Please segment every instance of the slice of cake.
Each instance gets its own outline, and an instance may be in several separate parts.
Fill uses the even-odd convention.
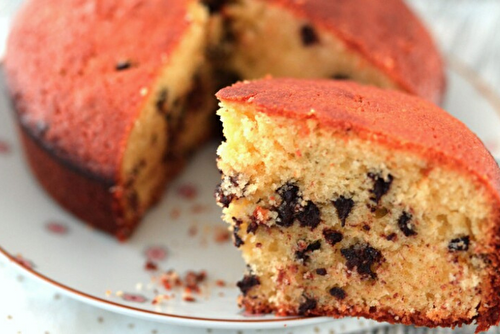
[[[238,285],[242,292],[241,304],[250,312],[274,312],[281,315],[361,316],[383,321],[430,326],[453,326],[476,321],[481,331],[499,322],[500,278],[500,169],[479,139],[459,121],[437,107],[416,97],[348,82],[320,80],[269,79],[239,83],[218,92],[221,108],[218,113],[222,119],[226,141],[218,149],[218,166],[222,173],[222,181],[216,193],[217,201],[223,208],[223,217],[232,227],[235,244],[242,252],[249,269]]]

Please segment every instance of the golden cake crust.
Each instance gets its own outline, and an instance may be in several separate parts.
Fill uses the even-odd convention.
[[[54,154],[78,166],[85,171],[112,182],[116,180],[128,136],[145,100],[149,88],[154,82],[162,65],[166,64],[190,24],[187,9],[190,0],[165,1],[161,0],[146,1],[138,0],[108,1],[37,0],[25,4],[13,25],[8,42],[8,49],[5,65],[9,86],[22,126],[47,147],[55,150]],[[118,71],[117,66],[129,67]]]
[[[437,163],[453,161],[461,169],[468,171],[487,184],[492,191],[500,192],[500,172],[495,161],[482,142],[462,123],[435,105],[408,94],[359,85],[353,82],[343,82],[327,80],[301,80],[285,78],[240,82],[219,91],[216,96],[223,102],[238,103],[253,106],[258,111],[272,115],[300,119],[317,119],[323,126],[341,130],[354,131],[359,135],[373,141],[382,142],[394,148],[402,148],[414,151]]]
[[[442,59],[430,35],[420,21],[401,0],[390,0],[381,2],[377,0],[342,0],[338,1],[324,0],[273,0],[269,1],[293,11],[296,15],[306,19],[338,36],[349,48],[354,49],[379,68],[409,93],[416,94],[436,103],[440,103],[445,87],[445,82]]]

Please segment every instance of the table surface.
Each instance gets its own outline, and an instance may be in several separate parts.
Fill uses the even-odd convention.
[[[109,312],[77,301],[59,294],[51,287],[28,278],[4,260],[0,260],[0,334],[31,333],[51,334],[70,333],[74,334],[93,333],[149,333],[153,334],[172,333],[230,333],[245,334],[262,332],[269,333],[333,333],[331,324],[308,327],[259,331],[233,331],[196,328],[184,328],[142,320]],[[500,104],[500,31],[500,0],[408,0],[409,4],[416,10],[428,25],[447,59],[456,59],[480,75],[484,88],[490,91],[492,98]],[[21,0],[0,0],[0,58],[4,50],[4,42],[7,35],[9,23]],[[373,330],[367,329],[366,333],[451,333],[451,329],[418,329],[402,326],[388,326]],[[469,333],[473,331],[473,327],[464,327],[453,332]],[[500,333],[499,328],[491,328],[490,333]]]

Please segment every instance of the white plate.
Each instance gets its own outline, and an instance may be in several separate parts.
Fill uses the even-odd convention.
[[[220,219],[221,210],[214,204],[213,192],[220,177],[214,162],[216,143],[209,144],[194,157],[186,170],[171,186],[161,203],[149,213],[141,226],[127,243],[120,244],[112,237],[90,229],[62,209],[46,195],[31,175],[25,163],[15,128],[2,76],[0,83],[0,199],[0,252],[24,271],[77,299],[112,311],[163,322],[193,326],[241,329],[287,327],[333,321],[341,331],[350,331],[366,327],[367,322],[354,319],[332,320],[328,318],[280,318],[272,316],[247,316],[235,305],[238,293],[235,283],[242,276],[244,265],[239,253],[230,242],[215,242],[217,234],[223,235],[226,226]],[[485,142],[494,155],[500,156],[500,114],[496,99],[469,70],[455,63],[449,75],[449,91],[444,107],[462,120]],[[162,271],[173,269],[182,274],[189,270],[206,270],[208,277],[200,295],[194,294],[195,302],[184,302],[182,289],[177,288],[169,292],[160,283],[150,280],[160,275],[144,269],[148,256],[154,260]],[[152,301],[156,294],[172,294],[176,297],[153,305]],[[225,287],[216,286],[217,279],[228,283]]]

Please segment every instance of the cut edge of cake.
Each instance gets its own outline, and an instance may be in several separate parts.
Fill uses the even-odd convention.
[[[411,101],[417,108],[430,108],[425,126],[432,126],[436,120],[449,120],[452,127],[470,133],[458,144],[483,150],[471,159],[484,155],[487,167],[474,171],[464,161],[445,154],[446,147],[433,148],[418,142],[401,143],[401,139],[388,133],[371,132],[364,126],[368,116],[353,117],[352,104],[347,127],[338,113],[326,122],[327,113],[315,108],[322,92],[312,89],[310,101],[301,103],[300,112],[282,100],[293,101],[300,86],[297,80],[277,79],[267,81],[265,88],[259,86],[259,81],[236,84],[217,93],[222,105],[218,113],[223,122],[226,141],[218,149],[218,166],[222,174],[222,182],[215,196],[223,208],[223,218],[231,226],[235,244],[242,252],[249,270],[238,284],[242,292],[241,304],[249,311],[257,313],[273,312],[282,315],[362,316],[381,321],[429,326],[455,326],[477,321],[478,332],[498,323],[499,290],[500,204],[498,167],[485,148],[481,147],[464,125],[427,103]],[[354,91],[360,93],[355,98],[363,100],[364,112],[371,115],[377,103],[388,99],[399,94],[373,89],[380,99],[363,95],[370,89],[349,83],[325,84],[316,86],[337,91],[339,96],[347,96]],[[345,106],[329,96],[331,103],[341,110]],[[274,83],[279,87],[261,96],[263,89],[268,89]],[[290,81],[297,84],[287,91]],[[489,175],[483,175],[484,170],[493,172]],[[315,85],[312,80],[303,85]]]

